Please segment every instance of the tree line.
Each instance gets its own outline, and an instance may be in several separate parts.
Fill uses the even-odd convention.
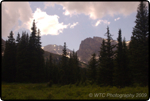
[[[100,85],[103,86],[115,86],[120,87],[131,86],[137,85],[144,86],[148,85],[148,71],[149,57],[148,59],[149,54],[148,50],[149,42],[149,13],[148,11],[145,3],[141,2],[138,7],[137,12],[135,23],[136,23],[135,27],[133,29],[131,40],[128,47],[126,45],[125,37],[122,41],[121,29],[119,29],[117,41],[118,43],[115,45],[111,45],[111,40],[113,40],[109,31],[109,28],[107,28],[107,39],[103,41],[101,47],[100,46],[99,58],[100,59],[96,60],[95,55],[95,53],[93,54],[91,59],[89,63],[89,78],[91,79],[92,83],[95,82]],[[117,47],[116,51],[113,51],[113,47]]]
[[[102,44],[100,48],[99,54],[99,58],[97,60],[95,55],[97,54],[93,53],[91,58],[88,63],[88,68],[81,68],[79,59],[78,58],[77,53],[73,51],[70,55],[70,58],[67,57],[68,54],[66,50],[66,42],[64,45],[63,53],[59,61],[55,61],[51,53],[45,61],[43,55],[45,51],[41,48],[41,44],[40,40],[41,38],[40,34],[40,30],[36,28],[35,20],[33,21],[33,25],[31,29],[32,31],[29,37],[27,32],[22,32],[22,36],[18,33],[16,40],[13,36],[13,32],[11,31],[6,42],[5,46],[4,55],[2,58],[2,81],[9,82],[17,82],[34,83],[49,82],[53,84],[59,84],[63,85],[70,84],[78,84],[80,83],[85,84],[88,82],[97,84],[101,86],[113,86],[122,87],[135,85],[146,86],[148,85],[148,63],[149,63],[148,59],[149,51],[148,53],[149,30],[149,14],[145,3],[141,2],[138,7],[137,12],[135,23],[136,23],[132,33],[131,40],[128,47],[126,43],[125,37],[122,41],[122,32],[120,28],[118,32],[117,45],[112,45],[111,43],[113,40],[108,27],[106,33],[107,39],[102,41]],[[112,50],[116,47],[116,51]]]
[[[73,52],[74,53],[70,54],[70,58],[67,57],[68,54],[66,50],[66,43],[64,43],[64,47],[62,56],[60,60],[59,61],[55,61],[52,56],[52,54],[49,55],[49,59],[48,57],[45,61],[43,55],[45,50],[41,49],[41,45],[40,38],[41,40],[40,34],[40,30],[36,28],[35,19],[33,22],[33,25],[31,29],[32,31],[30,35],[30,37],[27,32],[22,32],[22,36],[18,33],[16,40],[15,39],[13,36],[13,32],[11,31],[9,37],[8,35],[8,40],[6,40],[5,50],[4,51],[4,55],[2,59],[2,80],[6,82],[25,82],[29,83],[30,82],[32,83],[49,82],[56,84],[63,84],[61,85],[79,82],[80,78],[80,75],[79,70],[80,72],[79,61],[77,55],[77,53],[73,51]]]

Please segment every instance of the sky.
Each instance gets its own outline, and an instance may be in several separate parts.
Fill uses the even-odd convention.
[[[34,18],[36,23],[37,29],[40,29],[41,33],[41,37],[42,47],[51,44],[61,45],[63,46],[65,41],[66,42],[67,48],[77,51],[79,49],[81,41],[87,38],[99,37],[106,38],[105,34],[107,31],[107,25],[109,28],[110,32],[113,36],[111,37],[115,40],[117,40],[119,28],[122,32],[122,38],[126,37],[125,38],[127,42],[128,41],[130,40],[132,34],[133,28],[135,25],[136,16],[137,12],[137,8],[140,2],[2,2],[2,37],[5,41],[8,37],[10,33],[10,31],[13,31],[15,40],[16,38],[18,33],[22,34],[23,31],[25,31],[29,34],[31,33],[31,29],[33,22]]]

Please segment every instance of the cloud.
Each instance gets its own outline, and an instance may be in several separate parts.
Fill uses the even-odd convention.
[[[113,20],[116,21],[120,19],[120,17],[119,17],[115,19]]]
[[[61,22],[58,21],[59,17],[58,15],[48,15],[46,12],[42,11],[38,8],[36,10],[33,14],[29,3],[27,2],[2,2],[2,36],[3,38],[7,38],[7,36],[9,36],[10,31],[13,30],[14,32],[19,30],[19,29],[23,28],[27,29],[31,31],[32,23],[33,23],[33,19],[35,19],[37,28],[39,28],[41,31],[41,35],[48,35],[46,34],[54,35],[58,35],[63,32],[63,30],[69,27],[70,25],[71,24],[63,24],[63,22],[59,23]],[[71,29],[72,28],[76,25],[78,24],[76,23],[73,25],[71,25]]]
[[[77,22],[75,23],[73,23],[70,27],[70,28],[74,28],[74,26],[75,26],[79,23]]]
[[[137,8],[140,2],[45,2],[45,6],[46,8],[48,7],[52,7],[53,5],[53,8],[55,4],[63,6],[63,9],[66,10],[62,13],[65,15],[70,15],[70,16],[83,13],[83,14],[87,15],[92,19],[97,19],[102,18],[107,15],[112,16],[116,15],[121,14],[125,16],[127,16],[132,13],[138,10],[137,9]]]
[[[54,7],[54,4],[52,3],[44,3],[45,5],[44,9],[48,9],[46,8],[48,7],[51,6],[49,7]]]
[[[38,8],[37,8],[33,15],[33,16],[35,20],[36,22],[37,20],[36,25],[38,29],[39,27],[41,31],[41,35],[48,35],[46,34],[55,35],[59,35],[59,33],[62,33],[64,29],[65,29],[69,26],[71,25],[69,24],[65,25],[65,24],[62,23],[64,22],[60,23],[59,24],[59,20],[58,22],[59,16],[57,15],[48,15],[46,12],[42,11]]]
[[[108,24],[109,25],[111,23],[106,20],[98,20],[95,25],[96,26],[97,26],[102,23],[104,24]]]
[[[20,28],[23,27],[29,29],[31,28],[30,25],[31,27],[30,23],[32,19],[32,11],[28,2],[2,2],[2,35],[3,37],[7,37],[9,35],[10,31],[10,30],[14,29],[14,31],[15,31]],[[19,24],[19,19],[22,22],[24,23]]]

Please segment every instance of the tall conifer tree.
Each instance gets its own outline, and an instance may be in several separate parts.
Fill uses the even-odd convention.
[[[62,66],[61,71],[62,75],[61,82],[63,84],[67,84],[68,82],[68,69],[67,60],[67,56],[66,43],[64,41],[64,46],[63,51],[61,63]]]
[[[104,84],[107,85],[111,85],[109,86],[113,85],[113,77],[112,79],[113,75],[113,67],[114,69],[113,58],[114,52],[113,51],[114,45],[111,45],[111,41],[113,41],[113,40],[111,36],[112,36],[109,31],[109,27],[107,27],[107,31],[106,36],[107,34],[107,38],[106,41],[107,39],[106,44],[106,55],[107,57],[106,62],[107,60],[106,68],[106,72],[107,70],[105,77],[106,80],[105,80]]]
[[[2,75],[3,81],[10,82],[15,82],[16,80],[16,47],[15,40],[13,36],[13,32],[11,31],[9,36],[8,37],[8,41],[6,41],[6,46],[4,47],[6,47],[4,52],[3,63],[3,70],[1,71],[3,71]]]
[[[107,60],[106,49],[105,40],[103,39],[100,49],[99,54],[98,68],[97,75],[97,83],[101,85],[101,86],[104,85],[105,80],[106,80],[104,75],[105,75],[107,63],[107,62],[106,58]]]
[[[133,83],[143,85],[148,85],[148,39],[147,41],[149,34],[148,36],[149,31],[148,18],[148,11],[145,3],[142,1],[139,5],[137,11],[137,13],[135,22],[136,24],[134,28],[133,29],[132,35],[131,37],[131,41],[129,45],[130,55],[130,67],[132,70]]]
[[[116,56],[114,60],[114,69],[113,82],[114,80],[113,84],[116,86],[120,87],[124,87],[128,85],[129,85],[129,75],[128,71],[129,73],[128,64],[128,60],[127,47],[125,42],[125,38],[123,42],[122,41],[121,30],[120,28],[118,35],[117,42],[118,40],[117,47],[117,48],[115,56]]]
[[[90,82],[91,80],[93,84],[96,80],[97,73],[96,75],[97,65],[96,54],[94,54],[96,53],[92,54],[92,57],[89,62],[89,69],[88,74],[89,72],[89,76]]]
[[[28,49],[27,34],[24,32],[22,32],[22,35],[18,44],[17,51],[16,59],[17,61],[17,68],[16,73],[17,71],[17,78],[16,76],[17,82],[29,82],[30,77],[29,74],[29,69],[30,69],[27,64],[28,64],[28,60],[29,58],[27,52],[28,54],[28,50],[26,49]]]

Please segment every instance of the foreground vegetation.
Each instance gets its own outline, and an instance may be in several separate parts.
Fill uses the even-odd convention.
[[[2,83],[2,90],[1,92],[2,100],[13,99],[121,99],[119,100],[126,99],[148,99],[148,87],[138,87],[140,86],[132,87],[118,88],[114,86],[112,87],[106,86],[108,87],[101,87],[97,85],[83,84],[81,85],[80,83],[77,87],[74,83],[74,85],[66,85],[62,86],[58,85],[53,85],[50,87],[45,83],[31,84],[33,83]],[[108,93],[113,94],[134,94],[134,97],[113,97],[107,96]],[[103,93],[103,97],[102,94],[100,97],[100,93]],[[139,93],[138,95],[135,93]],[[140,98],[140,94],[141,92],[141,96]],[[147,94],[146,96],[145,98],[145,94]],[[98,96],[96,95],[97,93],[98,95]],[[137,96],[139,97],[136,97]]]

